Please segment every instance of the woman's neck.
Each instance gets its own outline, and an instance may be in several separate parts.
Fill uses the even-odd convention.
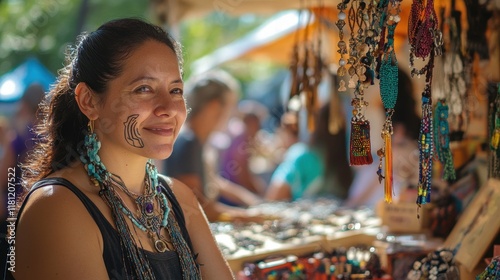
[[[115,153],[106,152],[106,149],[100,149],[99,154],[101,160],[108,171],[113,174],[120,177],[124,184],[128,190],[134,193],[143,193],[144,187],[144,179],[146,171],[145,171],[147,160],[146,158],[140,157],[134,154],[130,153],[121,154]]]

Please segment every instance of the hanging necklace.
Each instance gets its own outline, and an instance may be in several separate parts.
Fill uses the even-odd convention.
[[[372,163],[370,132],[370,123],[365,117],[365,111],[368,103],[364,98],[364,90],[373,83],[373,71],[371,71],[370,48],[366,40],[372,37],[374,32],[366,26],[370,23],[370,13],[368,10],[372,8],[372,5],[367,5],[365,1],[359,0],[353,0],[350,5],[347,16],[348,24],[351,35],[347,46],[343,38],[343,27],[345,24],[346,13],[343,11],[347,9],[348,0],[345,0],[338,5],[339,13],[339,19],[337,23],[341,36],[338,47],[338,52],[341,54],[340,67],[337,75],[342,76],[346,74],[350,76],[347,88],[353,89],[354,96],[351,102],[352,109],[351,128],[349,151],[350,165],[364,165]],[[345,83],[340,81],[339,91],[345,90]],[[346,62],[343,55],[349,53],[349,59]]]
[[[395,52],[394,39],[395,28],[400,20],[400,1],[395,1],[383,0],[379,2],[378,10],[382,12],[379,24],[381,31],[377,61],[377,69],[379,73],[381,98],[385,111],[386,118],[382,128],[381,134],[384,144],[377,152],[379,159],[379,166],[377,172],[380,184],[384,179],[384,196],[386,202],[392,202],[393,190],[392,140],[393,129],[392,118],[398,94],[398,63]],[[381,166],[384,160],[384,167]]]
[[[425,8],[423,0],[413,0],[410,12],[410,17],[408,34],[409,42],[411,47],[410,54],[411,77],[416,76],[425,75],[426,84],[422,93],[422,116],[418,143],[419,149],[419,176],[417,204],[419,210],[421,205],[430,202],[434,145],[433,139],[434,135],[433,115],[431,89],[434,64],[434,57],[442,55],[443,41],[442,34],[438,27],[438,19],[434,7],[434,0],[429,0],[425,1]],[[414,67],[414,61],[415,57],[428,61],[421,70]],[[416,216],[419,217],[419,212]]]

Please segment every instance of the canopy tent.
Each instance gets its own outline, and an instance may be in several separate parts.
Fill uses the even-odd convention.
[[[339,12],[336,6],[342,1],[338,0],[221,0],[208,1],[202,0],[158,0],[152,2],[152,10],[161,23],[170,26],[174,26],[185,20],[218,11],[233,15],[239,15],[252,13],[272,15],[286,10],[309,9],[317,9],[322,6],[327,12],[322,14],[321,22],[328,26],[329,35],[333,40],[330,48],[332,53],[336,52],[336,44],[338,40],[338,30],[335,24]],[[222,52],[218,51],[209,59],[212,54],[204,58],[204,62],[216,66],[218,62],[223,63],[235,59],[260,59],[264,58],[270,61],[287,62],[290,58],[290,54],[294,36],[293,27],[288,26],[288,31],[283,30],[267,37],[263,37],[260,42],[251,41],[246,37],[240,42],[235,42],[223,48],[231,54],[225,59],[220,58]],[[396,29],[395,40],[396,51],[407,56],[408,50],[407,34],[408,22],[412,1],[402,1],[401,19]],[[466,8],[463,1],[443,0],[438,0],[434,2],[436,8],[443,7],[449,8],[454,3],[456,9],[460,10],[465,14]],[[490,10],[500,10],[500,0],[488,0]],[[467,17],[463,16],[461,24],[465,30],[468,26]],[[335,62],[339,59],[334,54],[329,62]],[[349,36],[346,25],[344,30],[347,41]],[[296,25],[296,29],[304,29],[303,25]],[[249,44],[244,46],[243,42]]]
[[[219,11],[235,15],[239,15],[247,13],[274,14],[284,10],[304,8],[304,6],[309,7],[318,7],[322,5],[326,7],[333,7],[337,5],[337,1],[309,0],[247,0],[216,0],[212,1],[198,0],[160,0],[158,1],[152,1],[153,10],[161,21],[169,25],[174,25],[185,19],[202,16],[213,11]]]
[[[201,0],[158,0],[151,2],[152,10],[163,24],[167,24],[173,26],[184,20],[195,17],[199,17],[214,11],[218,11],[234,15],[239,15],[251,13],[272,15],[285,10],[322,7],[336,9],[337,5],[342,1],[338,0],[215,0],[211,1]],[[500,0],[489,0],[489,7],[493,10],[500,10]],[[436,8],[440,6],[449,6],[452,0],[437,0],[435,4]],[[409,10],[412,1],[402,1],[403,11]],[[463,3],[459,2],[456,3],[458,9],[464,10]],[[402,20],[407,20],[407,17],[403,13]]]
[[[305,29],[308,25],[309,13],[307,12],[300,14],[296,11],[285,11],[277,14],[257,28],[243,37],[229,44],[224,46],[209,54],[193,62],[191,66],[194,73],[201,73],[216,67],[226,62],[245,57],[250,58],[260,57],[268,60],[271,55],[274,61],[287,62],[290,58],[289,52],[282,49],[274,51],[269,48],[279,48],[286,44],[290,49],[297,37],[302,38]]]
[[[38,83],[47,91],[52,83],[55,81],[54,75],[48,70],[35,58],[29,58],[23,63],[11,71],[0,77],[0,102],[14,102],[20,99],[28,86],[34,83]]]

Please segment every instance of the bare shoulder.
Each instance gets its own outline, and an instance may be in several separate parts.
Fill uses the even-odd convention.
[[[102,238],[98,227],[80,199],[70,190],[63,186],[57,185],[50,185],[35,190],[26,202],[23,211],[19,217],[19,222],[16,231],[16,261],[19,265],[19,269],[16,269],[16,279],[29,279],[35,275],[52,279],[82,275],[91,276],[87,270],[90,266],[95,266],[96,270],[90,273],[94,276],[101,275],[103,264],[82,260],[81,256],[87,256],[87,260],[93,259],[102,261]]]
[[[88,222],[92,222],[93,220],[83,204],[77,196],[72,191],[65,187],[60,185],[47,185],[49,186],[42,187],[34,191],[25,203],[26,204],[21,214],[19,223],[21,227],[36,218],[34,221],[68,222],[71,224],[78,224]],[[70,221],[76,219],[72,222]]]
[[[191,227],[195,227],[200,225],[200,223],[207,223],[206,217],[204,212],[197,198],[191,188],[190,188],[185,184],[178,180],[173,178],[169,178],[170,180],[169,185],[173,192],[182,209],[188,231]]]
[[[198,201],[192,189],[182,182],[176,179],[171,177],[167,177],[162,175],[162,177],[166,180],[179,203],[182,205],[180,206],[187,205],[197,205]]]

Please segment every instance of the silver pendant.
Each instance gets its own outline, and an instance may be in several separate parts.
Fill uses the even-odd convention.
[[[157,239],[154,243],[155,248],[158,252],[162,253],[167,251],[169,250],[166,242],[160,239]]]

